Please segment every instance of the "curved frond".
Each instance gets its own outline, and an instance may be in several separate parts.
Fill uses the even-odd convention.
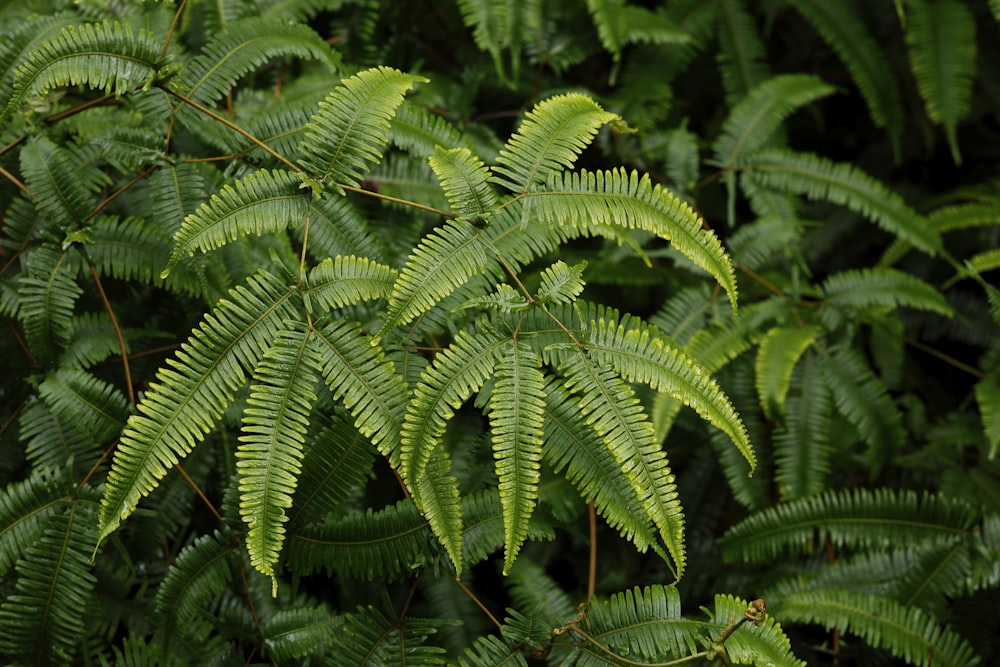
[[[721,0],[717,3],[719,7],[717,31],[719,44],[719,51],[716,57],[721,75],[727,101],[731,104],[741,99],[760,84],[770,77],[770,69],[766,62],[764,45],[752,16],[747,10],[743,0]]]
[[[624,47],[631,43],[642,42],[660,44],[687,44],[691,37],[666,16],[640,6],[628,4],[622,0],[587,0],[587,5],[604,48],[618,60]]]
[[[768,614],[759,627],[755,622],[745,623],[729,636],[724,645],[724,653],[734,665],[755,665],[759,667],[806,667],[806,663],[796,658],[791,651],[790,641],[773,615]],[[725,627],[732,623],[734,619],[746,618],[746,610],[751,609],[747,601],[730,595],[716,595],[712,621],[719,627]]]
[[[54,37],[39,45],[16,70],[12,95],[6,108],[0,115],[0,121],[18,108],[25,99],[33,95],[43,94],[54,88],[70,85],[86,85],[119,96],[142,87],[159,75],[161,46],[153,35],[143,30],[134,31],[130,23],[106,22],[66,26]]]
[[[484,164],[466,148],[455,148],[447,149],[437,146],[433,155],[429,156],[429,163],[437,176],[446,195],[452,210],[462,219],[486,222],[490,214],[499,203],[496,194],[489,182],[489,172]]]
[[[266,19],[258,17],[249,17],[230,22],[224,31],[216,33],[214,37],[192,61],[186,65],[178,83],[188,98],[203,104],[214,102],[230,90],[241,77],[279,56],[294,56],[313,59],[325,64],[330,71],[336,71],[340,58],[314,30],[303,24],[280,19]]]
[[[843,4],[834,4],[824,0],[796,0],[787,3],[805,17],[845,64],[853,81],[865,100],[872,119],[876,125],[887,128],[895,150],[899,149],[899,137],[903,130],[904,114],[897,78],[885,56],[885,50],[876,40],[860,18],[860,12]]]
[[[714,232],[704,227],[701,217],[687,204],[657,184],[653,184],[647,174],[640,176],[637,171],[628,172],[622,168],[617,170],[554,174],[545,189],[526,194],[541,222],[551,225],[580,226],[585,228],[603,225],[613,225],[627,229],[642,229],[671,242],[672,246],[699,267],[712,275],[727,292],[735,313],[737,297],[735,274],[730,260]]]
[[[166,267],[161,274],[161,278],[166,278],[172,269],[181,259],[198,251],[204,252],[220,247],[245,235],[279,231],[293,225],[300,224],[305,220],[309,206],[308,195],[299,187],[301,182],[292,172],[260,170],[225,187],[186,218],[174,237],[175,245]]]
[[[76,264],[68,251],[61,252],[52,246],[43,246],[30,253],[24,270],[17,278],[19,301],[17,315],[23,324],[27,342],[33,353],[40,359],[47,360],[54,358],[58,351],[68,344],[73,312],[77,300],[84,292],[75,280]]]
[[[601,437],[628,479],[643,509],[656,526],[673,562],[675,577],[680,578],[685,568],[684,519],[675,483],[665,452],[655,439],[653,429],[632,389],[610,369],[598,366],[589,358],[581,354],[568,355],[560,369],[567,375],[566,388],[579,395],[578,407],[585,420]]]
[[[535,296],[536,302],[541,304],[552,303],[571,303],[582,293],[584,286],[582,275],[587,265],[587,261],[582,261],[571,267],[561,261],[557,262],[542,270],[540,276],[540,284]]]
[[[167,637],[171,635],[175,628],[185,628],[210,601],[219,597],[233,579],[234,570],[239,563],[238,542],[231,537],[219,531],[199,537],[180,551],[163,578],[162,584],[158,587],[153,603],[157,614],[161,616]]]
[[[870,220],[886,231],[896,235],[932,256],[941,248],[940,236],[927,224],[925,219],[905,203],[900,196],[872,177],[850,164],[839,163],[814,155],[776,149],[766,149],[745,157],[742,162],[748,176],[767,187],[786,192],[805,195],[811,199],[824,200],[846,207]]]
[[[473,276],[483,273],[487,265],[487,252],[480,230],[468,222],[460,220],[449,220],[443,226],[436,228],[423,238],[410,255],[400,272],[389,299],[384,331],[407,323],[436,304]]]
[[[977,53],[975,20],[971,11],[964,3],[953,0],[910,0],[906,3],[908,23],[905,30],[911,66],[930,119],[943,125],[953,159],[957,165],[961,163],[957,133],[958,122],[968,113],[975,74]]]
[[[36,207],[58,225],[65,226],[80,222],[90,211],[93,199],[66,149],[56,145],[46,137],[29,137],[24,147],[20,152],[21,169],[25,182],[34,199]]]
[[[99,443],[105,443],[120,431],[128,414],[128,404],[121,390],[81,369],[61,368],[48,374],[38,387],[39,396],[48,404],[56,418],[71,424],[88,437]]]
[[[371,605],[345,617],[344,622],[328,640],[329,644],[337,647],[337,663],[348,665],[405,665],[409,667],[438,667],[442,664],[444,650],[427,643],[428,638],[436,632],[442,623],[442,619],[422,619],[411,617],[390,619]]]
[[[363,257],[347,256],[338,256],[324,260],[310,271],[303,292],[307,307],[312,313],[316,314],[366,301],[388,297],[398,274],[394,269]]]
[[[313,389],[319,374],[321,356],[310,334],[303,326],[280,331],[254,371],[253,380],[242,422],[242,433],[236,453],[236,465],[239,475],[240,513],[248,528],[246,544],[251,564],[260,572],[272,578],[275,593],[278,586],[274,571],[284,539],[284,527],[301,468],[302,452],[310,413],[317,399]]]
[[[787,74],[768,79],[754,88],[738,103],[734,106],[722,127],[720,135],[714,145],[716,165],[723,167],[730,167],[737,163],[741,155],[755,151],[765,146],[785,118],[801,107],[835,92],[835,88],[813,75],[797,74]]]
[[[377,261],[385,261],[386,251],[370,229],[367,218],[345,197],[311,197],[308,215],[308,236],[306,248],[310,255],[318,260],[339,255],[348,256],[368,257]]]
[[[492,635],[479,637],[454,663],[457,667],[529,667],[522,651],[515,642]]]
[[[458,129],[443,116],[437,115],[426,108],[412,102],[404,101],[399,107],[391,122],[389,136],[392,143],[419,157],[431,157],[439,147],[448,148],[472,148],[471,144]]]
[[[971,645],[951,628],[941,625],[938,619],[915,606],[906,606],[888,598],[840,590],[812,590],[792,593],[782,597],[776,611],[785,622],[816,623],[828,629],[838,628],[843,632],[859,636],[871,646],[882,648],[914,665],[927,666],[970,667],[981,662]]]
[[[768,331],[760,341],[755,363],[756,386],[765,415],[771,419],[780,419],[784,412],[785,399],[788,392],[793,372],[800,358],[813,343],[820,332],[819,327],[812,325],[807,326],[787,326],[775,327]]]
[[[730,529],[719,542],[723,555],[727,560],[763,561],[776,558],[785,552],[806,553],[822,546],[828,540],[836,547],[891,549],[901,544],[917,545],[961,541],[980,519],[975,510],[963,502],[944,497],[881,489],[871,491],[863,488],[849,491],[829,492],[780,505],[754,514]]]
[[[949,317],[954,316],[954,310],[938,289],[911,274],[891,268],[874,267],[876,268],[851,269],[839,272],[828,277],[821,286],[828,304],[839,307],[858,308],[884,307],[892,309],[906,307],[928,311]]]
[[[35,474],[22,481],[5,485],[0,491],[0,576],[6,575],[15,562],[24,556],[46,528],[51,515],[62,510],[63,506],[60,500],[71,495],[75,484],[69,481],[59,471],[52,474]]]
[[[286,660],[303,657],[326,645],[330,637],[344,622],[345,618],[333,614],[330,610],[322,606],[284,608],[275,613],[272,617],[262,624],[261,633],[267,653],[275,660]]]
[[[404,95],[415,82],[427,81],[423,77],[407,74],[388,67],[381,67],[363,71],[345,80],[319,104],[319,108],[307,127],[300,148],[302,155],[301,164],[312,179],[322,184],[329,182],[357,186],[365,173],[382,159],[381,151],[387,141],[391,120]]]
[[[6,108],[13,91],[13,83],[17,67],[30,57],[37,47],[55,37],[62,29],[74,24],[76,18],[71,12],[60,12],[52,14],[34,14],[22,21],[10,21],[11,25],[5,25],[4,37],[0,47],[0,107]]]
[[[295,319],[296,311],[291,302],[295,290],[263,270],[249,279],[246,285],[234,288],[203,321],[173,358],[157,372],[157,381],[153,382],[125,427],[109,473],[100,516],[100,532],[102,540],[134,511],[138,500],[152,491],[166,472],[214,427],[246,379],[246,374],[263,355],[287,319]]]
[[[503,513],[506,551],[504,573],[508,573],[526,536],[531,515],[537,502],[545,409],[544,376],[541,370],[541,361],[528,344],[515,340],[504,350],[495,370],[496,383],[489,400],[489,412],[493,450]]]
[[[830,393],[820,367],[823,362],[815,352],[807,352],[800,362],[794,386],[783,405],[782,422],[774,432],[775,452],[775,476],[782,500],[793,500],[810,496],[820,492],[825,488],[827,474],[831,468],[830,426],[833,407]]]
[[[582,94],[570,93],[552,97],[537,104],[525,117],[518,129],[508,140],[495,161],[493,181],[516,193],[527,193],[533,186],[544,185],[553,174],[572,167],[580,153],[588,146],[603,125],[620,121],[616,114],[603,110],[594,100]]]

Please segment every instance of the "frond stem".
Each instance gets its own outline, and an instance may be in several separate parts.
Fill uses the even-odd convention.
[[[138,175],[102,201],[84,218],[84,222],[91,220],[104,208],[118,197],[127,191],[139,182],[147,178],[160,168],[160,165],[154,165]]]
[[[977,378],[982,379],[986,378],[987,374],[980,370],[970,366],[949,355],[908,336],[903,335],[902,339],[905,343],[937,358],[944,362]]]
[[[126,386],[130,404],[134,407],[137,403],[130,368],[129,360],[123,336],[116,316],[106,294],[99,276],[93,263],[88,262],[91,274],[99,293],[106,311],[109,315],[116,338],[118,343],[121,356]]]
[[[172,21],[162,48],[160,56],[161,60],[165,58],[167,54],[170,42],[171,42],[181,15],[185,9],[187,4],[187,0],[182,0],[179,4]]]
[[[597,548],[597,532],[596,511],[594,501],[588,502],[588,512],[590,545],[587,600],[589,601],[595,596],[596,580]]]
[[[337,184],[344,190],[383,200],[421,210],[450,219],[457,217],[454,213],[449,212],[408,200],[366,189],[354,186],[343,184]]]
[[[223,522],[221,515],[197,484],[186,472],[179,462],[173,465],[205,504],[218,521],[221,523]]]
[[[721,655],[713,651],[709,650],[703,651],[673,660],[665,662],[653,663],[634,661],[626,658],[616,653],[603,645],[595,638],[579,628],[575,622],[563,630],[569,630],[579,635],[587,642],[595,647],[601,652],[617,661],[637,667],[671,667],[702,658]]]
[[[488,609],[468,587],[457,577],[453,579],[461,589],[465,592],[481,611],[483,611],[493,624],[499,629],[502,625]]]
[[[31,192],[23,182],[22,182],[15,176],[7,170],[0,166],[0,175],[2,175],[20,190],[29,196],[32,196]]]

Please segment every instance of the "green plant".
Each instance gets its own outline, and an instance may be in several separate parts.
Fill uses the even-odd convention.
[[[980,607],[994,603],[1000,560],[998,325],[1000,294],[983,276],[996,268],[1000,192],[975,169],[1000,155],[986,100],[990,41],[975,34],[988,10],[957,0],[905,0],[883,12],[845,2],[670,2],[665,9],[596,1],[574,8],[555,3],[244,2],[44,4],[3,9],[2,86],[3,263],[0,309],[7,321],[0,505],[0,655],[18,664],[683,664],[696,661],[765,665],[898,658],[915,665],[972,665],[996,652]],[[897,175],[898,165],[920,165],[912,139],[921,132],[944,143],[950,182]],[[845,96],[869,121],[864,129],[837,127],[832,105]],[[868,142],[853,155],[822,144],[822,137]],[[706,71],[722,82],[724,106],[697,80]],[[789,41],[784,56],[769,48],[762,25]],[[874,44],[888,40],[905,59],[885,59]],[[978,119],[979,147],[962,135]],[[803,49],[814,33],[829,50]],[[435,47],[447,35],[454,55]]]

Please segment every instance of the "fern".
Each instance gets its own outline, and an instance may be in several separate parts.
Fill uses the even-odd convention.
[[[441,182],[444,191],[454,212],[462,219],[486,222],[491,212],[498,205],[498,200],[488,181],[489,173],[483,164],[475,158],[468,149],[458,148],[447,150],[437,147],[435,153],[430,158],[430,165]]]
[[[620,57],[622,50],[627,44],[637,42],[649,42],[663,44],[686,44],[690,37],[665,16],[641,7],[626,4],[623,0],[588,0],[587,4],[604,48],[612,54],[617,61]]]
[[[769,77],[769,69],[764,60],[764,47],[753,24],[753,18],[748,12],[742,0],[720,0],[717,32],[718,30],[719,51],[717,59],[727,98],[730,102],[741,99]]]
[[[766,415],[773,420],[783,414],[785,401],[790,386],[792,374],[800,358],[813,343],[819,333],[819,328],[814,326],[773,328],[761,339],[755,363],[756,383],[760,401]]]

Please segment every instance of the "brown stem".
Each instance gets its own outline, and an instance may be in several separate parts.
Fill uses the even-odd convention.
[[[106,311],[109,315],[117,340],[121,356],[125,379],[126,386],[130,404],[136,406],[136,398],[130,370],[129,359],[124,340],[117,318],[104,290],[102,283],[94,265],[91,263],[89,267],[92,276],[99,292]]]
[[[596,582],[597,546],[597,533],[596,510],[593,500],[588,505],[590,545],[587,601],[591,601],[595,594]]]
[[[457,584],[472,600],[481,611],[483,611],[493,624],[499,629],[502,625],[488,609],[478,598],[459,578],[455,577],[454,580]]]

